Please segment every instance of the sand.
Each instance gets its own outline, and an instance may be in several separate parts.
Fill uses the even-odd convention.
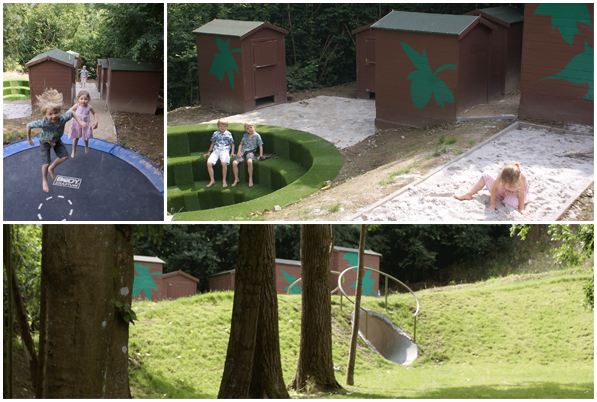
[[[437,221],[445,222],[456,221],[555,221],[574,199],[594,181],[594,159],[592,152],[588,158],[566,155],[589,150],[594,146],[594,135],[578,134],[557,134],[544,129],[533,128],[513,129],[493,137],[470,153],[443,167],[429,176],[410,185],[362,211],[349,219],[360,221]],[[531,202],[524,208],[531,214],[523,215],[516,209],[506,207],[497,200],[497,210],[488,209],[490,198],[488,188],[483,188],[469,201],[457,201],[453,195],[466,193],[479,179],[483,172],[498,174],[505,165],[513,160],[519,163],[530,184]]]

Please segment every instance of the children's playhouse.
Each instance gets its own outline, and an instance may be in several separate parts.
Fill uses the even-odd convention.
[[[76,99],[76,90],[75,83],[77,71],[77,60],[74,54],[57,49],[54,49],[37,55],[24,65],[28,68],[31,105],[33,111],[38,109],[37,100],[37,96],[41,95],[47,89],[54,89],[63,94],[64,107],[68,108],[74,104]]]
[[[156,257],[138,256],[134,256],[134,274],[133,297],[137,299],[153,301],[157,301],[191,296],[196,295],[198,279],[180,270],[165,274],[163,272],[164,261]]]
[[[375,33],[376,128],[387,128],[401,126],[424,127],[456,120],[458,114],[471,107],[488,101],[489,72],[491,35],[495,26],[480,16],[429,14],[393,11],[371,26]]]
[[[287,102],[286,81],[285,50],[284,36],[288,31],[265,22],[222,20],[216,19],[193,31],[196,38],[198,74],[201,104],[235,113],[244,113],[262,105],[283,103]]]
[[[286,294],[290,288],[290,294],[301,294],[301,281],[291,287],[290,286],[301,277],[301,265],[300,261],[281,259],[276,259],[276,285],[278,294]],[[350,267],[358,265],[358,249],[355,249],[335,246],[334,248],[330,267],[332,272],[338,272],[330,274],[330,292],[338,287],[338,274]],[[234,290],[235,276],[235,269],[218,273],[209,277],[209,287],[210,291],[226,290]],[[379,275],[377,272],[365,270],[362,287],[364,296],[378,296],[379,284]],[[365,252],[364,264],[365,268],[372,268],[379,271],[381,254],[375,252],[367,249]],[[356,268],[345,274],[343,288],[348,295],[354,295],[356,287]],[[334,294],[341,294],[338,289]]]

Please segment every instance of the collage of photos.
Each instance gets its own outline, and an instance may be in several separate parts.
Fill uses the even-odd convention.
[[[594,399],[594,3],[172,3],[3,3],[3,342],[3,398],[273,399]]]

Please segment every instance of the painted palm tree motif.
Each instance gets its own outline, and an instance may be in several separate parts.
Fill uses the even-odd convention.
[[[592,26],[589,10],[585,3],[562,3],[558,4],[539,4],[533,14],[547,15],[551,17],[552,28],[553,32],[557,27],[561,36],[568,44],[572,45],[574,36],[581,33],[577,25],[579,22],[587,25]],[[584,52],[576,55],[566,66],[563,70],[554,75],[540,79],[540,81],[552,79],[561,79],[576,84],[589,84],[589,88],[587,93],[583,98],[589,100],[594,100],[594,50],[588,45],[588,41],[585,38],[584,45]]]
[[[371,296],[369,295],[377,296],[377,295],[373,288],[375,284],[375,280],[372,276],[372,271],[366,270],[363,277],[362,288],[362,294],[364,295]],[[358,254],[350,252],[343,255],[342,259],[348,260],[350,266],[358,266]],[[348,288],[356,288],[356,278],[355,281],[352,285],[348,286]],[[373,268],[373,264],[371,264],[369,268]],[[353,270],[357,273],[357,268]]]
[[[589,100],[594,100],[594,52],[585,39],[585,51],[575,56],[566,66],[562,71],[552,76],[540,79],[540,81],[551,79],[560,79],[568,81],[575,84],[580,84],[589,83],[589,89],[587,93],[583,98]]]
[[[133,296],[137,298],[140,293],[143,289],[148,300],[151,300],[151,289],[156,289],[157,291],[157,286],[152,276],[161,275],[161,272],[149,273],[149,265],[144,267],[137,263],[134,263],[135,269],[138,275],[134,277],[133,290]]]
[[[209,72],[217,77],[221,83],[225,73],[227,75],[232,88],[234,90],[234,80],[233,71],[239,72],[237,64],[232,53],[241,53],[241,48],[230,50],[229,40],[224,41],[218,37],[216,37],[216,43],[220,52],[219,54],[215,53]]]
[[[425,50],[420,54],[407,44],[400,42],[400,43],[410,60],[415,66],[417,70],[411,72],[407,79],[412,80],[411,85],[411,98],[416,108],[420,109],[426,106],[433,95],[438,105],[443,108],[445,107],[444,102],[451,103],[455,102],[454,97],[449,87],[440,79],[436,76],[439,72],[445,69],[457,69],[457,66],[453,64],[446,64],[440,67],[434,72],[432,72]]]
[[[282,273],[285,279],[288,283],[289,285],[284,288],[285,291],[287,291],[290,285],[296,281],[295,275],[290,276],[290,275],[283,270],[281,270]],[[290,294],[301,294],[301,288],[298,286],[300,285],[296,285],[291,288]]]
[[[590,15],[587,5],[584,3],[549,3],[538,5],[533,14],[547,15],[552,17],[552,29],[554,32],[557,27],[561,35],[568,44],[572,45],[574,34],[581,33],[576,23],[580,22],[592,26]]]

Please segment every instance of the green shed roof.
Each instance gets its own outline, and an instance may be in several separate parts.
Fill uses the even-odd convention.
[[[28,65],[40,60],[50,57],[57,60],[67,64],[71,65],[76,68],[77,61],[74,55],[70,53],[58,49],[54,49],[40,54],[31,59],[26,65]]]
[[[107,68],[108,65],[107,60],[108,59],[98,59],[98,65],[101,65],[102,68]]]
[[[459,35],[477,19],[478,16],[460,15],[433,14],[393,11],[372,26],[374,28],[381,29],[416,32],[435,33],[451,35]]]
[[[521,22],[523,21],[524,11],[510,6],[501,6],[499,7],[494,7],[481,9],[478,11],[481,11],[504,21],[510,24]]]
[[[67,53],[73,54],[77,57],[81,56],[78,54],[80,53],[75,52],[71,50],[67,51]]]
[[[121,59],[109,58],[110,69],[114,71],[129,71],[152,72],[163,72],[163,63],[151,61],[134,61],[130,59]]]
[[[252,21],[245,21],[225,20],[215,19],[192,32],[195,33],[209,34],[242,37],[259,28],[267,27],[286,34],[286,30],[264,22]]]

